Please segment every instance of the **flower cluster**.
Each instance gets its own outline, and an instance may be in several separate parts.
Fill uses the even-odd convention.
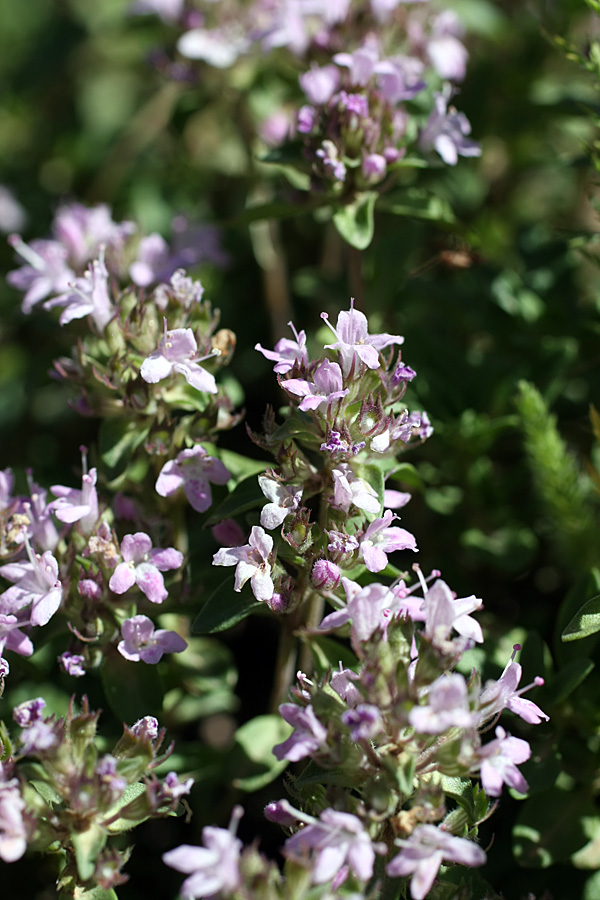
[[[58,485],[51,487],[52,498],[29,477],[30,496],[13,495],[14,479],[10,469],[2,473],[5,507],[3,545],[12,559],[0,567],[0,576],[12,584],[0,596],[0,654],[8,651],[28,657],[35,651],[30,635],[32,627],[46,625],[59,610],[66,618],[73,637],[69,648],[58,657],[61,667],[69,676],[82,677],[88,667],[100,665],[102,655],[114,645],[125,659],[155,663],[167,652],[182,652],[188,644],[178,633],[155,628],[149,616],[132,613],[132,602],[162,605],[168,596],[163,573],[179,570],[183,563],[183,554],[174,548],[155,548],[151,536],[142,531],[124,534],[120,542],[107,522],[107,513],[101,513],[97,489],[97,469],[87,470],[87,452],[83,449],[83,468],[81,489]],[[73,565],[73,557],[79,553],[82,563],[79,568]]]
[[[235,590],[239,592],[249,579],[255,598],[272,604],[274,609],[291,611],[305,600],[306,578],[293,578],[300,565],[295,556],[302,553],[302,567],[308,567],[312,588],[326,592],[336,587],[343,573],[362,567],[377,573],[389,567],[388,553],[417,549],[416,538],[407,530],[394,524],[398,517],[389,506],[400,507],[410,498],[404,493],[386,489],[382,479],[377,488],[373,486],[373,465],[382,476],[391,477],[397,465],[396,458],[408,445],[424,440],[433,430],[425,413],[409,413],[402,403],[406,387],[415,374],[392,350],[404,342],[401,336],[389,334],[369,334],[366,316],[351,304],[350,310],[339,314],[335,328],[322,313],[336,340],[324,347],[336,357],[308,358],[305,335],[293,329],[295,340],[283,339],[270,351],[258,344],[255,348],[273,363],[278,379],[290,402],[290,412],[283,432],[272,422],[263,437],[254,436],[258,444],[273,453],[280,465],[259,477],[260,490],[268,502],[261,508],[260,524],[253,527],[248,544],[221,549],[214,557],[214,565],[236,566]],[[316,522],[308,504],[315,495],[319,497],[320,509]]]
[[[111,752],[99,754],[95,732],[100,713],[92,711],[85,696],[78,712],[72,699],[65,717],[44,714],[45,702],[42,698],[27,701],[14,708],[13,718],[20,730],[13,753],[3,760],[0,771],[0,857],[7,863],[23,856],[29,841],[42,851],[59,841],[66,857],[57,887],[76,896],[82,885],[95,885],[106,890],[127,881],[121,870],[131,851],[111,846],[113,836],[123,833],[149,818],[172,814],[182,796],[190,792],[193,780],[181,782],[173,771],[161,781],[152,772],[170,753],[160,753],[164,732],[153,717],[147,717],[126,728]],[[22,775],[31,764],[35,766],[36,777],[35,786]]]
[[[426,0],[374,2],[339,0],[335,4],[316,2],[300,4],[287,0],[276,3],[257,0],[250,4],[213,5],[195,19],[186,14],[182,4],[174,11],[171,3],[137,5],[136,11],[153,12],[183,28],[177,50],[185,60],[198,60],[217,69],[229,69],[242,57],[260,58],[285,48],[293,65],[304,67],[298,78],[304,100],[292,123],[288,112],[280,108],[258,127],[267,144],[279,144],[294,131],[303,143],[314,186],[329,187],[347,197],[380,183],[410,149],[425,159],[436,153],[447,165],[455,165],[459,156],[478,156],[481,148],[469,138],[470,126],[464,114],[448,104],[465,76],[468,52],[463,42],[465,28],[454,11],[441,9]]]

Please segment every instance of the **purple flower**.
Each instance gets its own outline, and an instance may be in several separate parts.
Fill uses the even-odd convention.
[[[327,548],[331,553],[335,554],[338,562],[345,556],[347,556],[358,549],[359,543],[357,539],[353,535],[349,535],[343,532],[332,530],[325,533],[328,535],[329,541]]]
[[[324,403],[328,405],[335,400],[343,398],[349,393],[349,389],[344,389],[342,375],[339,365],[328,360],[324,360],[317,368],[314,373],[313,382],[297,378],[289,379],[280,383],[286,391],[303,398],[299,405],[299,410],[306,411],[315,409]]]
[[[176,773],[173,771],[167,774],[163,781],[163,796],[173,799],[178,799],[181,797],[189,794],[194,783],[194,778],[187,779],[181,783]]]
[[[296,122],[296,130],[301,134],[310,134],[315,124],[316,116],[316,111],[313,106],[303,105],[298,112]],[[255,348],[259,350],[259,345]]]
[[[19,626],[26,623],[22,622],[14,615],[10,615],[0,614],[0,653],[4,653],[5,648],[23,656],[29,656],[33,654],[34,648],[30,638],[21,630]]]
[[[342,714],[341,719],[342,723],[351,729],[350,736],[352,741],[357,742],[365,740],[369,741],[381,733],[383,726],[383,722],[379,708],[371,704],[367,704],[361,703],[354,708],[346,711]]]
[[[362,363],[372,370],[380,367],[379,351],[390,345],[403,343],[404,337],[389,334],[369,335],[367,317],[358,310],[354,309],[354,303],[352,299],[350,311],[343,311],[339,313],[335,329],[330,323],[327,313],[320,313],[322,317],[336,337],[336,343],[329,345],[325,345],[327,349],[337,349],[344,377],[348,377],[353,367]]]
[[[477,755],[480,761],[480,772],[483,789],[488,796],[497,797],[501,795],[503,783],[523,794],[527,793],[529,786],[521,772],[515,766],[525,762],[531,757],[531,748],[527,741],[508,735],[504,729],[499,726],[495,730],[496,738],[477,750]]]
[[[392,522],[396,517],[390,510],[386,510],[383,517],[375,519],[366,529],[360,543],[360,553],[368,570],[375,573],[383,570],[388,563],[387,554],[397,550],[410,549],[417,552],[416,540],[414,536],[405,529],[394,526],[390,527]]]
[[[45,751],[50,750],[57,745],[59,740],[54,726],[51,721],[47,721],[40,718],[34,721],[21,732],[20,739],[23,754],[28,755],[32,754],[43,755]]]
[[[350,117],[354,116],[365,119],[369,117],[369,110],[368,99],[361,94],[355,93],[348,93],[342,90],[335,99],[338,105],[349,114],[351,122],[357,122]]]
[[[410,367],[400,362],[394,371],[391,382],[394,386],[402,382],[410,382],[415,378],[417,373]]]
[[[293,703],[286,703],[279,706],[279,711],[284,720],[294,727],[294,731],[286,741],[274,746],[273,753],[278,760],[287,759],[296,762],[325,747],[327,740],[327,730],[317,718],[312,705],[301,707]]]
[[[162,858],[167,865],[188,875],[181,888],[182,900],[195,900],[219,894],[226,896],[233,894],[240,887],[241,879],[239,868],[239,861],[242,843],[235,835],[234,828],[231,824],[229,829],[206,827],[202,830],[203,848],[189,845],[182,845],[164,854]],[[240,807],[235,809],[232,821],[241,815]]]
[[[240,592],[245,583],[250,579],[252,592],[258,601],[268,601],[273,597],[274,589],[269,558],[273,548],[273,538],[265,532],[261,526],[253,526],[248,544],[238,547],[222,548],[213,557],[213,565],[236,566],[234,591]]]
[[[285,518],[297,510],[302,494],[302,488],[297,488],[292,485],[285,485],[262,474],[258,479],[260,487],[264,495],[270,502],[263,507],[260,518],[261,526],[268,530],[273,530],[282,524]]]
[[[8,468],[4,470],[0,470],[0,511],[7,509],[13,501],[12,493],[14,486],[14,477],[12,469]]]
[[[324,105],[329,101],[337,89],[339,84],[340,76],[339,70],[333,65],[329,65],[322,67],[317,67],[312,64],[309,70],[299,76],[299,82],[301,87],[310,103],[316,105]]]
[[[43,711],[46,706],[46,702],[43,698],[39,697],[32,700],[26,701],[15,707],[13,711],[13,720],[22,728],[30,727],[34,722],[43,720]]]
[[[312,881],[316,884],[322,884],[334,878],[346,864],[361,881],[365,882],[372,878],[375,853],[385,853],[385,844],[373,844],[359,818],[351,814],[327,808],[320,815],[320,819],[306,825],[285,842],[285,855],[300,861],[305,859],[308,851],[315,851],[312,867]]]
[[[393,877],[413,876],[410,885],[411,897],[415,900],[424,900],[433,885],[441,864],[444,860],[471,867],[482,865],[486,862],[486,853],[472,841],[457,837],[433,825],[418,825],[406,841],[396,841],[403,849],[386,867],[386,872]]]
[[[0,859],[8,863],[13,862],[21,858],[27,849],[27,829],[24,817],[26,805],[20,791],[17,779],[0,782]]]
[[[191,328],[179,328],[168,331],[166,318],[164,320],[164,335],[160,340],[158,349],[145,359],[140,370],[141,377],[148,383],[153,384],[160,382],[174,372],[183,375],[188,384],[197,390],[210,393],[217,393],[215,377],[200,366],[199,362],[215,355],[214,351],[206,356],[198,358],[197,354],[198,350],[197,343]]]
[[[73,654],[67,651],[62,654],[58,657],[59,664],[65,673],[72,677],[81,677],[85,675],[85,669],[84,665],[85,661],[85,657],[81,655]]]
[[[367,512],[375,514],[380,511],[380,504],[375,490],[367,483],[354,474],[349,464],[341,462],[332,472],[334,483],[334,489],[333,506],[347,513],[352,505]]]
[[[57,518],[62,522],[69,524],[79,522],[80,529],[87,537],[91,534],[99,516],[98,499],[96,488],[97,474],[96,468],[91,468],[88,474],[86,450],[82,446],[82,486],[81,490],[69,488],[61,485],[52,486],[50,490],[58,499],[51,502],[48,508],[53,510]]]
[[[387,162],[385,157],[380,154],[374,153],[370,153],[363,158],[362,165],[362,172],[365,178],[373,182],[381,180],[385,175],[387,167]]]
[[[245,540],[246,535],[237,522],[232,519],[224,519],[211,529],[214,538],[222,547],[238,547],[243,545]]]
[[[362,587],[346,578],[342,578],[342,583],[346,592],[347,602],[346,608],[334,611],[325,617],[319,626],[319,630],[326,631],[337,628],[349,621],[352,621],[352,634],[357,640],[364,641],[369,640],[378,628],[386,628],[392,613],[401,611],[403,601],[389,588],[381,584],[375,583]]]
[[[180,38],[176,46],[181,55],[190,59],[201,59],[215,68],[226,69],[233,65],[236,61],[250,46],[250,42],[239,23],[235,23],[220,29],[209,30],[202,28],[195,28],[184,33]]]
[[[476,157],[481,155],[481,146],[467,137],[471,131],[471,126],[464,114],[458,112],[452,107],[447,107],[448,97],[438,93],[435,97],[435,107],[419,137],[419,147],[425,151],[435,149],[447,165],[456,165],[459,155],[465,157]]]
[[[103,251],[99,259],[92,261],[87,271],[80,277],[71,282],[67,291],[47,301],[44,305],[45,310],[59,306],[63,308],[59,321],[62,326],[76,319],[90,315],[98,330],[102,332],[114,315],[114,308],[109,295],[108,286],[108,273],[104,260]]]
[[[8,661],[6,660],[0,655],[0,678],[2,681],[9,675],[10,671],[10,667]]]
[[[146,287],[155,282],[163,280],[171,274],[172,268],[169,272],[169,247],[161,235],[154,233],[142,238],[139,244],[137,258],[129,267],[129,273],[134,283],[142,287]]]
[[[210,456],[201,444],[197,444],[192,448],[181,451],[174,460],[168,461],[162,468],[156,483],[156,492],[163,497],[171,496],[182,487],[187,498],[193,508],[199,512],[204,512],[209,508],[212,502],[210,483],[219,484],[224,484],[230,479],[231,475],[222,462],[214,457]]]
[[[7,279],[10,285],[25,292],[21,310],[26,314],[30,313],[33,306],[53,293],[62,293],[68,289],[69,284],[75,278],[75,274],[67,263],[67,251],[59,242],[50,240],[34,240],[27,246],[18,235],[12,235],[8,241],[28,265],[8,273]]]
[[[159,731],[159,724],[157,719],[152,716],[145,716],[134,723],[130,730],[133,735],[144,741],[154,741],[158,737]]]
[[[549,717],[534,703],[528,699],[524,699],[521,695],[533,687],[544,685],[544,679],[539,676],[535,678],[533,683],[517,690],[522,676],[522,666],[515,661],[516,653],[522,648],[517,644],[514,648],[512,656],[498,681],[488,681],[485,686],[480,696],[479,704],[480,708],[480,726],[497,716],[502,710],[506,708],[513,712],[530,724],[538,724],[543,720],[548,721]]]
[[[131,222],[114,223],[110,209],[106,204],[100,204],[90,208],[78,203],[72,203],[62,207],[57,211],[53,224],[53,232],[62,245],[67,249],[68,255],[78,269],[97,255],[102,244],[119,253],[122,249],[124,240],[136,231],[136,226]]]
[[[468,691],[464,677],[456,672],[440,677],[430,685],[427,694],[427,706],[415,706],[409,713],[409,723],[418,732],[424,734],[440,734],[452,727],[466,729],[475,727],[478,719],[477,713],[470,712]]]
[[[184,11],[184,0],[135,0],[129,11],[133,14],[155,14],[161,18],[165,23],[177,23],[181,18]]]
[[[427,44],[427,54],[434,69],[444,80],[461,81],[465,78],[468,52],[459,39],[464,33],[464,29],[455,13],[451,10],[445,10],[434,19],[431,37]]]
[[[330,681],[331,686],[336,693],[343,699],[350,708],[355,707],[363,701],[362,695],[353,682],[359,681],[359,676],[352,669],[342,669],[341,664],[339,670],[332,673]]]
[[[274,371],[278,374],[284,374],[290,371],[296,363],[303,365],[308,365],[308,356],[306,348],[306,335],[304,330],[297,332],[292,322],[288,323],[294,334],[295,340],[283,338],[278,341],[273,351],[265,350],[260,343],[255,344],[255,349],[260,352],[268,359],[275,362]]]
[[[315,563],[311,572],[311,582],[317,590],[326,591],[336,590],[335,589],[339,583],[341,575],[341,569],[334,563],[325,559],[318,559]]]
[[[161,572],[178,569],[183,564],[183,555],[173,548],[162,549],[158,548],[153,549],[150,537],[141,531],[136,533],[125,535],[121,543],[121,553],[124,561],[117,566],[109,582],[109,589],[117,594],[123,594],[135,584],[152,603],[162,603],[168,595]]]
[[[374,72],[378,58],[378,53],[375,47],[367,45],[357,49],[352,53],[338,53],[333,57],[333,61],[339,66],[349,70],[349,80],[352,85],[362,86],[366,86]]]
[[[142,661],[149,664],[157,664],[165,653],[182,652],[187,646],[187,642],[175,632],[162,629],[155,630],[153,622],[147,617],[143,615],[137,615],[124,621],[121,627],[121,632],[123,639],[119,643],[117,648],[123,657],[131,661]]]
[[[323,161],[324,168],[330,170],[333,177],[340,182],[344,182],[346,175],[346,167],[344,163],[340,158],[338,149],[332,141],[327,139],[323,141],[320,148],[315,151],[315,155]]]
[[[480,624],[468,614],[482,607],[482,601],[473,595],[466,598],[456,599],[447,584],[439,578],[425,593],[424,608],[426,616],[426,622],[425,633],[435,646],[443,650],[448,643],[448,638],[453,628],[465,641],[465,646],[472,641],[479,643],[484,642]]]
[[[16,562],[0,567],[0,574],[9,581],[13,582],[13,586],[0,595],[0,608],[7,616],[29,605],[29,622],[33,625],[46,625],[61,605],[63,591],[61,582],[58,578],[58,562],[48,550],[40,556],[34,555],[27,538],[24,538],[29,562]]]
[[[47,550],[54,551],[59,541],[59,535],[52,517],[52,505],[47,502],[47,491],[33,482],[31,471],[27,471],[27,477],[31,497],[22,499],[21,508],[29,520],[27,531],[28,536],[38,551],[43,551]]]

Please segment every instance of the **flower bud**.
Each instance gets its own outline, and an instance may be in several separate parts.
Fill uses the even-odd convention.
[[[325,559],[320,559],[315,562],[311,574],[311,581],[314,587],[318,590],[324,590],[326,591],[333,590],[339,585],[341,574],[340,568],[334,563]]]
[[[283,800],[270,802],[264,809],[265,818],[269,821],[284,827],[290,827],[295,825],[298,820],[297,812],[286,799],[281,799]]]

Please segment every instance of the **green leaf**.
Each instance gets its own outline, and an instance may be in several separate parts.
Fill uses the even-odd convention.
[[[567,625],[562,634],[562,641],[567,642],[581,639],[587,637],[600,631],[600,594],[587,601],[580,609]]]
[[[233,781],[234,787],[246,791],[255,791],[271,783],[288,765],[288,759],[278,760],[272,752],[274,746],[286,740],[292,731],[292,727],[278,715],[261,715],[242,725],[236,733],[236,744],[242,758],[235,767],[237,771],[247,772]]]
[[[388,201],[380,201],[379,210],[390,214],[404,217],[443,222],[451,224],[455,222],[455,216],[448,202],[444,199],[425,190],[411,189],[407,194],[407,202],[397,203]]]
[[[585,832],[583,819],[596,816],[596,810],[587,790],[576,793],[553,788],[525,801],[513,829],[513,848],[515,856],[520,865],[529,868],[546,868],[556,863],[565,862],[586,844],[588,837]]]
[[[312,636],[306,636],[306,640],[309,645],[315,661],[315,665],[318,675],[322,677],[329,670],[337,670],[340,662],[344,668],[356,669],[358,661],[355,655],[346,645],[326,636]]]
[[[568,663],[559,670],[546,687],[548,695],[551,696],[554,704],[560,704],[585,680],[595,667],[594,662],[588,658],[576,658]]]
[[[233,578],[229,576],[217,586],[205,602],[192,625],[192,634],[208,634],[221,632],[232,627],[248,616],[260,610],[265,611],[265,603],[250,600],[248,595],[243,595],[233,590]]]
[[[91,878],[94,873],[97,857],[104,847],[106,842],[107,836],[105,831],[98,825],[92,824],[84,831],[75,831],[71,833],[71,839],[75,852],[78,874],[81,880],[85,881]]]
[[[146,793],[146,784],[139,782],[128,785],[125,789],[118,802],[106,813],[106,820],[111,819],[121,811],[126,811],[127,806],[141,796]],[[130,815],[121,816],[110,823],[107,827],[109,832],[115,834],[130,830],[137,825],[144,821],[149,817],[148,813],[144,810],[140,813],[139,807],[137,811],[133,809],[129,810]]]
[[[475,823],[475,809],[473,791],[473,784],[471,780],[441,775],[441,783],[445,794],[453,799],[465,812],[471,825]]]
[[[354,202],[340,207],[334,211],[333,218],[334,223],[340,235],[353,247],[360,250],[366,249],[372,241],[374,230],[374,208],[378,196],[376,192],[369,191],[358,194]]]
[[[220,449],[218,455],[220,459],[231,474],[232,478],[240,482],[252,476],[258,475],[265,471],[270,462],[252,459],[227,449]]]
[[[283,175],[296,189],[306,191],[310,190],[310,176],[307,170],[307,162],[303,153],[303,145],[298,142],[286,144],[273,150],[257,161],[269,166],[269,168]]]
[[[30,780],[29,782],[31,785],[49,806],[58,805],[63,805],[63,799],[47,782],[38,780]]]
[[[265,499],[256,477],[249,477],[240,482],[236,487],[212,513],[207,521],[207,525],[211,526],[227,518],[238,516],[264,503]]]
[[[138,424],[126,418],[111,418],[102,420],[99,436],[99,450],[101,459],[109,471],[109,478],[114,478],[124,470],[133,454],[148,436],[149,427],[140,428]]]
[[[356,466],[357,474],[374,489],[381,505],[383,505],[384,487],[384,475],[379,465],[370,463],[366,465]]]
[[[101,670],[101,678],[106,698],[115,715],[123,722],[131,724],[146,715],[157,714],[161,711],[164,692],[163,682],[156,666],[128,661],[117,654],[106,660]]]

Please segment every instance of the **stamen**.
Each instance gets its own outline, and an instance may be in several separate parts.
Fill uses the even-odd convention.
[[[23,241],[20,235],[13,234],[8,237],[8,242],[22,258],[38,271],[44,271],[46,264],[41,256]]]

